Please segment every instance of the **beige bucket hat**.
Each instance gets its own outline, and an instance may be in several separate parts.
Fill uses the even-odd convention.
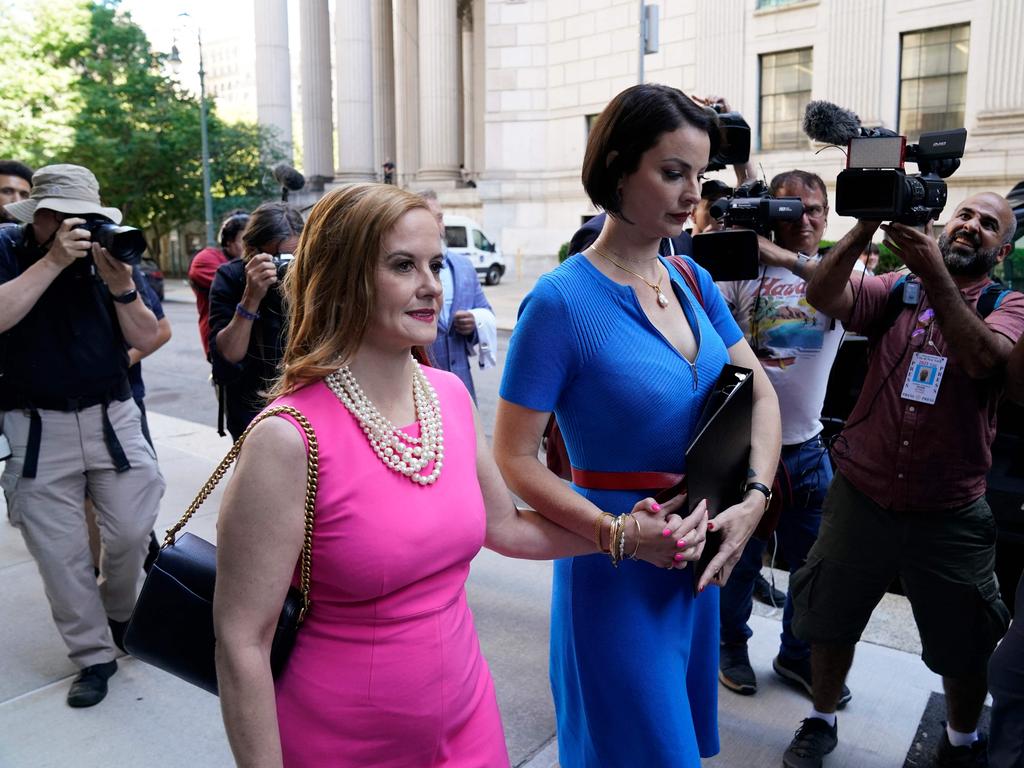
[[[85,167],[69,164],[57,164],[42,167],[32,175],[32,190],[29,199],[4,205],[7,212],[23,223],[31,223],[36,209],[41,208],[69,214],[99,214],[109,219],[115,224],[121,224],[122,214],[118,208],[101,206],[98,182],[94,174]]]

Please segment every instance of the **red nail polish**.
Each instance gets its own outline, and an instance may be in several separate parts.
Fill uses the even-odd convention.
[[[715,530],[715,526],[713,522],[709,521],[707,525],[707,530],[709,531],[713,531]]]
[[[687,541],[686,543],[685,539],[681,539],[677,541],[677,547],[679,548],[683,548],[687,546]]]
[[[678,553],[674,556],[674,560],[678,562],[683,560],[684,556],[683,553]]]
[[[660,511],[661,509],[661,505],[656,502],[651,505],[651,509],[656,512]]]
[[[662,537],[667,537],[671,535],[671,529],[669,528],[665,528],[662,533]]]

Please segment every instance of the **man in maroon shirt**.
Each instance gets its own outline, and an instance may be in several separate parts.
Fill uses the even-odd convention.
[[[860,397],[832,451],[838,469],[826,500],[819,537],[793,584],[795,634],[812,644],[813,707],[783,757],[787,768],[816,768],[837,743],[836,706],[859,639],[871,613],[894,578],[899,575],[919,628],[925,665],[943,677],[948,724],[936,755],[935,766],[984,765],[985,743],[975,731],[987,693],[986,666],[992,650],[1005,631],[1009,618],[994,575],[995,524],[984,497],[1003,373],[1011,348],[1024,331],[1024,294],[1010,292],[983,318],[976,310],[992,269],[1010,253],[1015,221],[1009,205],[999,194],[981,193],[961,202],[938,241],[904,224],[881,225],[888,245],[913,274],[851,275],[853,266],[880,223],[862,221],[826,256],[806,286],[810,304],[871,339],[874,349]]]
[[[227,216],[221,227],[219,237],[221,248],[208,247],[198,252],[193,259],[188,270],[188,278],[196,297],[199,331],[205,355],[209,360],[209,293],[215,275],[219,266],[242,255],[242,233],[249,219],[249,213],[238,209]]]

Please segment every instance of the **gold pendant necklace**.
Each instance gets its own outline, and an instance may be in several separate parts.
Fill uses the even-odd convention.
[[[655,292],[658,305],[663,308],[667,307],[669,302],[667,297],[663,292],[661,288],[661,278],[659,277],[657,284],[652,283],[647,280],[641,275],[630,269],[624,266],[599,249],[595,244],[591,244],[589,248],[597,254],[622,270],[635,276],[640,279],[650,288]]]

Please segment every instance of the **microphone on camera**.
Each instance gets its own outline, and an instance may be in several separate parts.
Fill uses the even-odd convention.
[[[824,100],[818,100],[807,103],[802,127],[806,135],[813,140],[827,144],[843,146],[848,144],[851,139],[862,137],[876,138],[881,137],[897,137],[898,133],[884,127],[864,128],[858,115],[851,111]]]
[[[283,162],[276,165],[272,168],[272,175],[282,187],[282,201],[287,201],[289,190],[295,191],[300,190],[305,186],[305,177],[293,167]]]
[[[808,137],[816,141],[836,145],[846,145],[850,139],[861,136],[863,130],[859,117],[851,111],[824,100],[815,100],[808,103],[806,107],[803,123],[803,130]]]

